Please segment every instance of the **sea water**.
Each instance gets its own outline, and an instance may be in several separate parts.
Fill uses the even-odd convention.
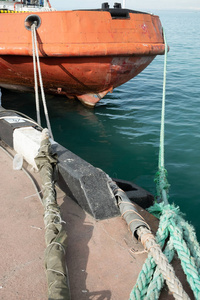
[[[135,78],[122,86],[115,89],[113,93],[108,95],[95,106],[94,110],[85,107],[77,101],[68,100],[63,97],[47,96],[47,104],[55,140],[95,166],[102,169],[112,177],[124,179],[132,181],[155,194],[154,176],[158,168],[158,160],[160,125],[162,93],[163,72],[164,56],[158,56],[148,68]],[[200,11],[162,11],[157,12],[165,29],[167,41],[170,47],[168,56],[166,98],[165,149],[165,166],[168,172],[168,180],[170,184],[170,195],[169,202],[178,205],[188,221],[195,226],[196,232],[200,241],[200,223],[199,219],[200,207],[200,20]],[[34,99],[34,95],[26,94],[4,93],[2,99],[4,108],[16,109],[34,118],[36,117]]]

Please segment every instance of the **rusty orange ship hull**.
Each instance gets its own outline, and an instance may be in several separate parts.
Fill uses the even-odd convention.
[[[37,35],[41,67],[44,88],[46,93],[63,94],[69,97],[76,97],[87,105],[93,106],[104,96],[114,88],[121,85],[137,75],[151,63],[154,58],[158,55],[164,54],[164,44],[161,24],[158,16],[127,10],[121,10],[127,17],[113,15],[114,8],[110,11],[96,10],[62,11],[40,12],[35,13],[41,20],[41,24],[37,30]],[[32,39],[31,32],[25,28],[25,20],[31,13],[0,13],[0,87],[10,88],[21,90],[34,90],[33,58],[32,57]]]

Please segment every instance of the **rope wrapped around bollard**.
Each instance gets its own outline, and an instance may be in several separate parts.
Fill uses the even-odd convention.
[[[54,166],[56,165],[57,161],[56,155],[51,153],[51,145],[49,139],[49,134],[47,129],[44,129],[42,133],[42,139],[40,148],[39,153],[35,159],[36,164],[39,170],[42,181],[43,189],[44,190],[43,197],[44,215],[45,231],[45,239],[47,247],[45,253],[45,266],[47,274],[48,290],[48,299],[51,300],[59,299],[60,300],[70,300],[70,293],[69,286],[67,269],[65,259],[65,252],[67,236],[62,224],[63,223],[60,212],[60,209],[57,203],[56,196],[56,192],[54,186],[53,176]]]

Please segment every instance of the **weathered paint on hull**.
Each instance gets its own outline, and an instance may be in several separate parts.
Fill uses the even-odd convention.
[[[48,93],[67,95],[69,97],[77,97],[82,101],[89,105],[95,104],[97,102],[102,98],[103,94],[126,82],[138,74],[151,62],[154,57],[110,57],[76,58],[41,58],[40,61],[45,91]],[[5,56],[0,58],[0,75],[1,73],[0,85],[7,84],[15,86],[19,86],[20,91],[28,87],[33,89],[34,83],[33,66],[32,57],[10,56]],[[86,101],[88,96],[90,101]]]
[[[45,91],[48,93],[63,94],[69,97],[76,97],[83,102],[92,106],[110,91],[134,77],[150,64],[156,55],[164,53],[164,48],[161,24],[158,17],[147,14],[129,13],[130,19],[112,19],[110,12],[100,11],[68,11],[64,12],[40,12],[36,14],[41,18],[41,25],[37,31],[41,68]],[[16,14],[0,14],[0,28],[5,28],[0,34],[1,45],[0,46],[0,86],[12,88],[13,87],[26,90],[29,88],[33,90],[34,85],[34,81],[32,57],[32,43],[31,32],[25,28],[24,22],[29,13],[18,13]],[[14,28],[9,24],[15,24]]]

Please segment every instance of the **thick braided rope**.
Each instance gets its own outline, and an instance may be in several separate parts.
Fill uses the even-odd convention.
[[[155,300],[159,299],[160,294],[164,283],[164,279],[158,267],[156,267],[152,280],[149,285],[145,299],[146,300],[150,300],[154,299]],[[169,241],[168,241],[164,251],[164,253],[167,258],[169,263],[171,262],[174,256],[174,249],[172,239],[171,241],[171,237]]]
[[[175,299],[180,300],[186,300],[190,299],[184,290],[181,283],[177,277],[176,276],[173,267],[169,264],[167,259],[165,255],[163,253],[159,245],[157,244],[153,235],[147,228],[141,227],[140,227],[137,232],[138,235],[141,240],[141,242],[146,250],[150,253],[158,267],[164,278],[168,286],[170,291],[172,292]]]
[[[174,246],[177,252],[181,262],[182,267],[187,278],[187,280],[191,287],[194,293],[196,299],[200,299],[200,280],[197,268],[196,268],[194,260],[183,238],[183,235],[181,231],[172,219],[169,228],[170,232],[173,240]]]
[[[146,296],[149,284],[150,284],[156,265],[151,255],[149,254],[146,260],[138,277],[137,281],[130,294],[130,300],[142,300]],[[168,236],[168,230],[167,226],[163,227],[159,227],[156,236],[156,240],[162,248],[163,247]]]
[[[158,299],[161,290],[163,285],[164,281],[159,268],[155,268],[155,263],[151,256],[149,255],[138,278],[137,282],[131,293],[130,298],[131,300],[136,299]],[[179,216],[179,208],[169,205],[165,206],[162,202],[161,204],[156,204],[151,208],[151,212],[158,216],[162,213],[158,230],[156,235],[156,239],[159,244],[163,246],[165,241],[168,236],[168,226],[170,223],[169,219],[173,219],[177,220],[178,218],[181,222],[185,221]],[[172,239],[171,237],[166,247],[164,252],[166,255],[169,261],[171,261],[173,257],[173,246],[171,241]],[[150,275],[155,271],[152,281],[150,283]]]
[[[200,277],[200,246],[197,240],[196,233],[193,226],[192,226],[179,215],[178,216],[178,224],[179,228],[181,228],[183,232],[183,237],[186,242],[191,254],[194,258],[196,266],[199,275]]]
[[[154,272],[156,265],[151,256],[149,254],[145,262],[139,275],[136,283],[130,294],[130,300],[142,300],[145,298],[149,284]]]
[[[145,300],[152,299],[159,299],[159,296],[164,283],[164,279],[158,267],[156,267],[154,275],[150,284],[148,288],[147,293]],[[168,221],[166,218],[162,218],[159,224],[159,227],[157,231],[156,237],[156,241],[159,242],[164,233],[164,240],[165,242],[167,238],[169,233],[168,228]],[[170,264],[174,256],[174,248],[173,243],[171,237],[170,237],[164,250],[164,254],[165,254]],[[160,217],[164,204],[159,204],[155,203],[153,207],[150,208],[152,213],[155,214]]]
[[[159,299],[159,296],[164,283],[164,279],[157,265],[152,279],[148,287],[147,292],[145,299],[145,300],[150,299],[155,299],[153,300]],[[169,235],[168,227],[167,224],[163,222],[159,224],[159,227],[156,234],[156,242],[163,248],[164,245]],[[174,256],[174,249],[173,244],[171,238],[170,238],[163,252],[165,256],[166,256],[169,263],[171,262]]]
[[[187,280],[191,287],[194,293],[196,299],[200,299],[200,279],[198,270],[199,268],[199,253],[200,249],[193,230],[192,240],[196,241],[195,248],[191,245],[192,241],[189,242],[190,247],[192,248],[192,253],[184,240],[184,235],[188,236],[189,232],[186,232],[186,228],[188,231],[188,227],[186,223],[180,215],[179,208],[175,207],[172,205],[163,206],[161,205],[159,206],[163,208],[163,213],[160,219],[161,227],[163,223],[164,224],[168,224],[169,231],[173,241],[174,247],[178,254],[184,272],[187,278]],[[197,253],[194,254],[196,259],[192,258],[195,249]],[[197,260],[197,265],[194,264]],[[183,230],[185,232],[183,235]],[[192,226],[189,227],[192,229]]]
[[[171,238],[172,238],[175,250],[177,251],[183,269],[186,275],[188,281],[194,293],[196,299],[200,299],[200,279],[199,275],[200,257],[200,247],[198,242],[196,236],[193,226],[189,225],[182,217],[180,213],[179,208],[171,205],[164,206],[162,202],[161,204],[155,204],[151,209],[151,213],[156,212],[157,216],[162,210],[162,215],[160,218],[160,226],[162,227],[167,225],[169,229]]]

